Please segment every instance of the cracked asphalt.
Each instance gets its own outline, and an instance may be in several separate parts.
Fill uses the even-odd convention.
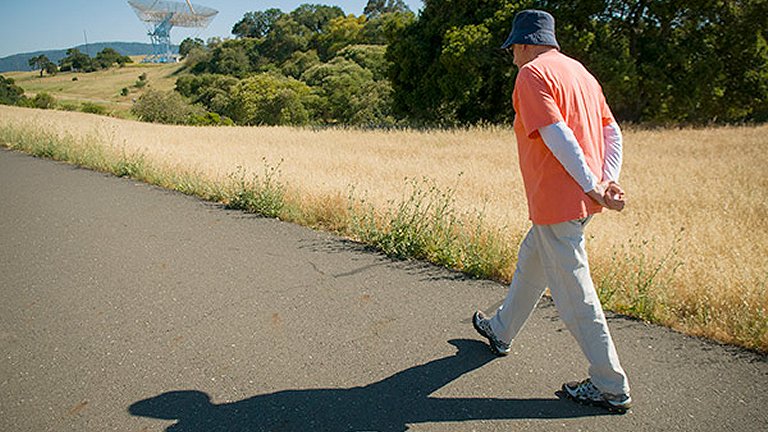
[[[279,221],[259,218],[146,185],[0,149],[0,426],[1,431],[500,431],[768,431],[768,361],[765,356],[705,341],[614,315],[608,317],[622,362],[633,384],[634,411],[622,416],[560,400],[554,394],[563,382],[586,377],[586,363],[550,301],[542,300],[507,358],[495,359],[473,330],[469,318],[476,308],[492,312],[507,289],[494,282],[474,280],[423,263],[394,261],[343,239]]]

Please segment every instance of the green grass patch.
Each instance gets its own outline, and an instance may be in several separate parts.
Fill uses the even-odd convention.
[[[12,126],[0,126],[0,146],[24,152],[35,156],[64,162],[117,176],[130,178],[212,201],[226,201],[226,194],[221,186],[197,173],[175,167],[160,167],[153,164],[141,153],[128,153],[123,149],[104,145],[104,138],[97,135],[91,135],[85,138],[77,139],[69,135],[61,136],[43,131],[30,125]]]
[[[399,202],[389,202],[389,210],[381,211],[367,203],[365,199],[350,197],[350,220],[349,233],[356,239],[379,249],[389,256],[401,259],[412,258],[425,260],[481,278],[502,279],[516,258],[514,247],[518,241],[509,242],[500,230],[491,230],[485,225],[482,211],[474,215],[460,214],[455,210],[453,189],[442,190],[432,180],[424,179],[407,181],[406,191]]]
[[[250,175],[241,167],[234,173],[229,176],[231,184],[229,190],[226,207],[230,209],[236,209],[258,214],[265,217],[278,218],[286,205],[286,186],[279,181],[279,165],[272,166],[264,159],[264,167],[262,175]]]
[[[681,235],[676,238],[673,245],[658,258],[659,254],[651,250],[651,242],[647,240],[630,240],[628,244],[621,246],[611,254],[611,263],[602,263],[593,271],[597,293],[603,305],[612,310],[650,322],[659,322],[669,314],[669,303],[667,293],[671,291],[670,287],[675,278],[675,272],[683,263],[679,260],[677,246],[682,240],[682,230]]]

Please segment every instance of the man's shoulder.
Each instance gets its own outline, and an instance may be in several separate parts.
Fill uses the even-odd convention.
[[[565,78],[576,78],[580,80],[586,79],[590,81],[594,80],[594,77],[581,62],[560,52],[555,50],[538,57],[521,68],[520,73],[529,68],[524,74],[539,77],[548,81],[556,81]]]
[[[528,66],[536,70],[543,70],[553,68],[582,68],[584,67],[581,62],[557,50],[551,50],[539,56],[524,66],[524,67]]]

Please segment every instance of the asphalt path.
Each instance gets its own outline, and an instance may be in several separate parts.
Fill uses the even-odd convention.
[[[558,399],[555,392],[563,382],[586,377],[586,363],[550,301],[542,300],[507,358],[495,358],[473,330],[469,318],[476,307],[491,312],[505,294],[505,287],[493,282],[473,280],[423,263],[394,261],[339,238],[280,221],[259,218],[157,188],[0,149],[0,431],[404,431],[768,431],[768,362],[764,356],[690,337],[611,314],[609,321],[622,362],[630,377],[636,407],[624,416]]]

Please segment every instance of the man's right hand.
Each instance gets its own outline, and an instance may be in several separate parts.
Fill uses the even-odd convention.
[[[626,204],[625,193],[618,183],[612,182],[606,182],[598,184],[592,191],[587,193],[587,195],[602,206],[609,209],[619,211],[623,210]]]

